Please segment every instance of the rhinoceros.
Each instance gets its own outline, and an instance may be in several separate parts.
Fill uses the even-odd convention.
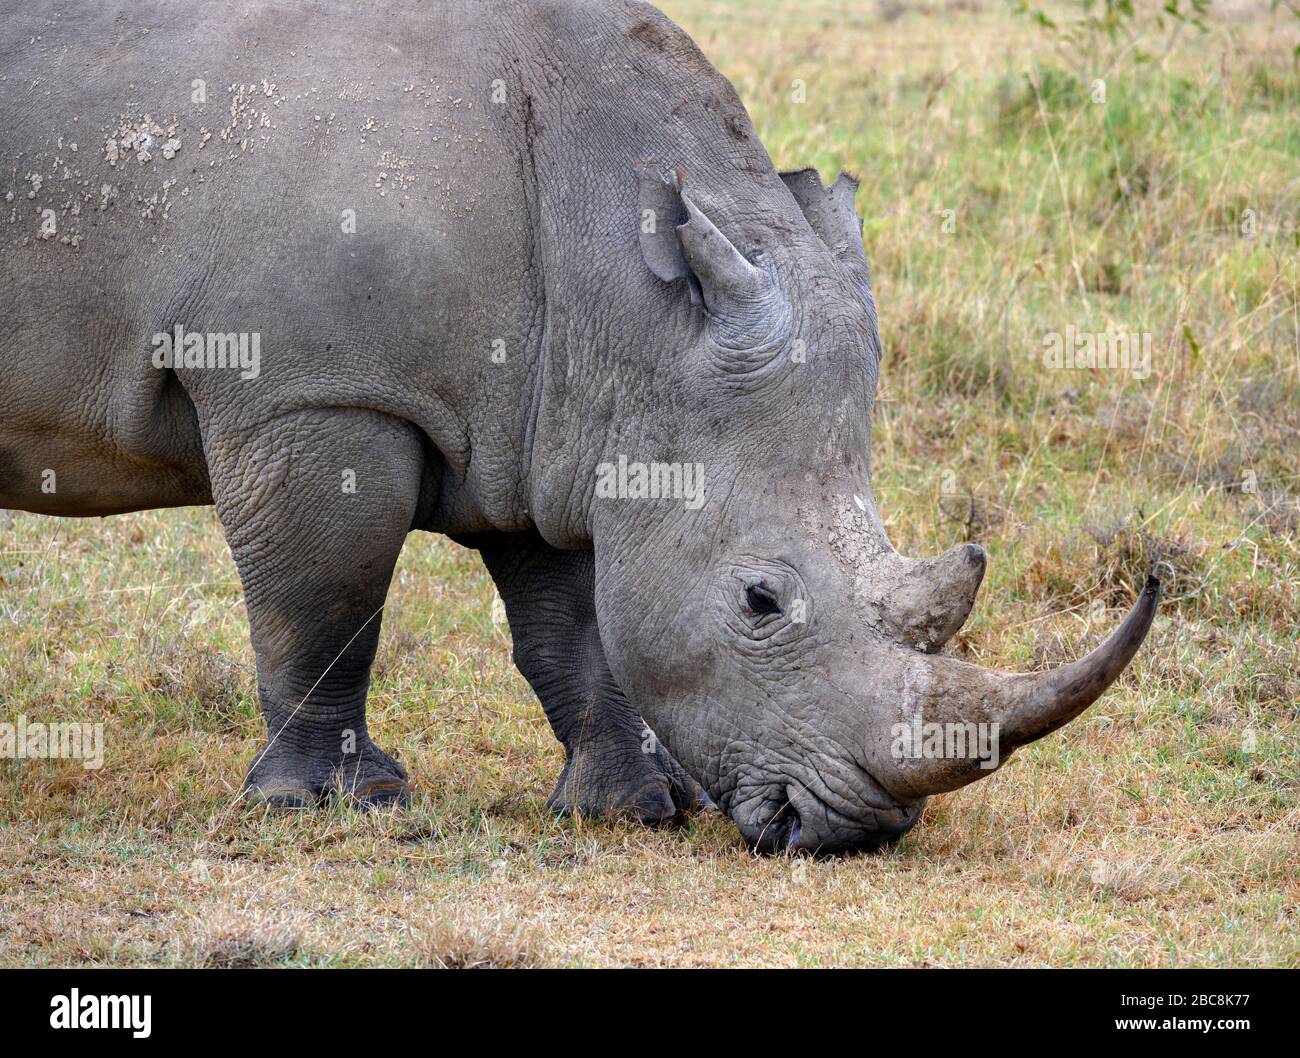
[[[85,4],[31,0],[7,12],[0,51],[1,228],[0,507],[74,518],[186,505],[214,505],[242,580],[267,737],[243,781],[247,798],[277,808],[304,808],[340,795],[361,806],[401,802],[410,794],[405,768],[371,741],[364,711],[386,594],[403,541],[412,530],[440,533],[480,553],[504,604],[514,655],[566,753],[550,809],[663,823],[693,808],[720,807],[754,849],[835,852],[880,847],[916,824],[927,795],[963,787],[1078,715],[1118,677],[1145,637],[1158,603],[1152,578],[1121,625],[1093,653],[1060,668],[1017,675],[993,672],[940,652],[970,613],[987,559],[974,543],[925,559],[902,557],[887,539],[872,490],[870,436],[881,349],[853,177],[776,171],[734,89],[680,29],[650,5],[619,0],[333,4],[270,0],[182,8],[162,0]]]

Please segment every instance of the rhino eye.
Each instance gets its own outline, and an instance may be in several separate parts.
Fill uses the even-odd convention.
[[[746,586],[746,600],[749,607],[755,614],[762,615],[780,614],[782,612],[775,596],[764,583]]]

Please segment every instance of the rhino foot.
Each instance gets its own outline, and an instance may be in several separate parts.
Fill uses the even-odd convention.
[[[547,800],[547,808],[559,815],[579,814],[586,817],[604,819],[629,819],[652,827],[678,820],[686,813],[711,809],[715,806],[706,793],[662,746],[656,745],[654,752],[642,752],[639,744],[631,751],[617,752],[613,746],[589,746],[570,751],[555,790]]]
[[[246,801],[279,810],[302,810],[318,807],[331,799],[365,808],[392,804],[403,805],[410,799],[407,774],[403,766],[367,739],[355,754],[328,756],[309,754],[288,746],[273,745],[258,752],[244,782],[243,795]]]

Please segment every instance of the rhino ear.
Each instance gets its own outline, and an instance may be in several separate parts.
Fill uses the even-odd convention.
[[[693,302],[702,304],[711,315],[738,321],[754,313],[774,292],[774,284],[768,274],[748,261],[682,189],[683,173],[679,168],[666,178],[649,165],[641,170],[639,186],[640,220],[640,244],[645,263],[656,276],[667,282],[685,277],[690,284]]]
[[[679,169],[669,176],[663,175],[648,163],[639,172],[639,236],[642,255],[648,267],[660,279],[667,282],[690,277],[690,272],[676,228],[687,220],[687,213],[680,196],[683,175]]]
[[[799,205],[807,221],[824,244],[837,256],[852,254],[865,259],[862,236],[862,222],[855,209],[854,200],[860,182],[843,171],[829,189],[824,187],[816,169],[809,169],[780,173],[781,178]]]

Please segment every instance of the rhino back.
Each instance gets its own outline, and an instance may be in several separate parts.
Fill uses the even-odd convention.
[[[301,408],[365,407],[411,422],[427,436],[433,484],[425,527],[451,531],[524,528],[552,508],[568,512],[594,437],[614,428],[627,409],[597,394],[610,378],[606,356],[632,362],[648,341],[635,324],[647,301],[663,297],[637,259],[631,169],[648,156],[716,175],[704,197],[753,209],[753,177],[772,170],[733,91],[678,29],[647,5],[569,2],[369,4],[343,15],[332,5],[292,2],[188,6],[138,0],[70,12],[38,0],[10,16],[0,46],[0,156],[4,159],[0,278],[8,297],[0,340],[0,505],[76,514],[209,501],[201,442],[214,428],[234,435]],[[189,333],[257,335],[261,367],[255,380],[233,370],[155,368],[153,337],[179,324]],[[34,493],[41,465],[68,466],[57,502]],[[559,513],[548,520],[556,539],[582,537]]]

